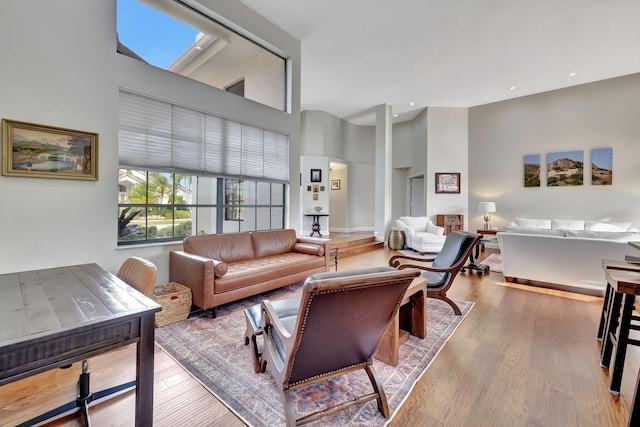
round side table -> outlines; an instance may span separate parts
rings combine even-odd
[[[396,250],[404,248],[405,239],[404,232],[398,229],[391,229],[389,234],[388,245],[389,249]]]

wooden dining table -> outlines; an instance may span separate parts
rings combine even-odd
[[[154,346],[154,316],[161,306],[95,263],[4,274],[0,275],[0,386],[52,369],[62,367],[132,343],[137,343],[136,364],[136,395],[135,426],[151,426],[153,422]]]

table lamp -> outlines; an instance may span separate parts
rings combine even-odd
[[[484,230],[489,230],[489,223],[491,219],[491,217],[490,213],[495,212],[496,212],[496,206],[495,202],[480,202],[479,205],[479,211],[484,213],[484,219],[485,223],[484,226]]]

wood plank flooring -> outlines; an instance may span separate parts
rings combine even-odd
[[[391,421],[391,426],[624,426],[627,422],[629,407],[640,363],[640,350],[629,346],[620,399],[608,393],[608,374],[599,365],[599,345],[595,339],[602,302],[601,298],[505,282],[501,273],[490,273],[482,277],[471,274],[460,274],[449,293],[454,298],[473,301],[477,304],[419,381],[410,396]],[[166,354],[156,347],[155,406],[154,426],[235,426],[243,423]],[[79,363],[70,369],[50,371],[0,388],[0,425],[13,425],[75,398]],[[92,389],[98,390],[132,379],[135,367],[135,348],[129,347],[90,360]],[[133,426],[134,396],[131,392],[90,408],[94,426]],[[393,252],[385,248],[340,259],[339,270],[386,264]],[[76,414],[47,424],[51,426],[82,426],[81,417]]]

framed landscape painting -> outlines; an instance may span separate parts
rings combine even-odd
[[[2,175],[44,178],[55,178],[85,180],[97,180],[97,154],[98,134],[94,133],[3,119],[2,124],[2,142],[3,150]]]

